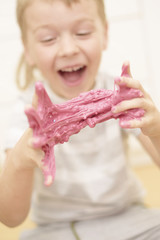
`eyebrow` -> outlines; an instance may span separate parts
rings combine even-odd
[[[52,24],[45,24],[40,26],[39,26],[34,29],[33,31],[34,33],[38,30],[40,29],[44,29],[48,28],[48,29],[56,25]],[[85,18],[83,19],[76,20],[75,19],[74,24],[79,24],[85,22],[92,22],[92,23],[95,21],[89,18]]]

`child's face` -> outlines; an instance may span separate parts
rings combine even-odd
[[[95,1],[91,0],[82,0],[77,3],[73,3],[70,7],[64,4],[62,1],[56,0],[52,3],[36,0],[26,9],[25,15],[26,27],[26,33],[25,48],[26,58],[29,64],[37,67],[46,79],[54,92],[55,92],[59,95],[68,99],[75,97],[82,92],[92,90],[100,62],[103,49],[106,47],[107,35],[107,28],[102,23],[97,11],[97,7]]]

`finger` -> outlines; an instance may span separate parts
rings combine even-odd
[[[123,101],[119,103],[113,107],[112,107],[111,111],[114,113],[126,112],[127,110],[139,108],[146,110],[148,105],[144,100],[145,99],[139,98],[133,98],[135,99],[127,100]]]
[[[131,70],[130,69],[130,65],[129,61],[125,61],[122,66],[122,72],[121,76],[132,77]]]
[[[119,79],[116,79],[116,84],[120,86],[125,86],[129,88],[139,89],[141,92],[145,92],[144,89],[140,83],[140,82],[132,78],[128,77],[122,77],[124,76],[120,77]]]
[[[38,97],[36,93],[35,92],[32,100],[32,105],[36,110],[38,103]]]
[[[127,121],[122,122],[124,121],[122,121],[121,125],[123,125],[123,127],[128,124],[129,128],[142,128],[140,129],[147,128],[149,126],[152,120],[152,117],[151,116],[147,117],[144,116],[144,117],[132,119]]]
[[[142,128],[144,124],[143,119],[144,118],[139,118],[141,119],[136,119],[125,121],[121,121],[120,119],[119,124],[122,128],[127,128],[131,129],[136,128]]]

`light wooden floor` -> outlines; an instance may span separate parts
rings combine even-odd
[[[144,186],[145,190],[146,188],[146,193],[145,202],[149,207],[160,208],[160,174],[160,170],[157,166],[153,165],[149,165],[151,166],[146,166],[134,168],[134,170],[137,175],[141,181]]]
[[[145,201],[149,207],[153,207],[160,208],[160,171],[155,165],[152,165],[148,166],[142,166],[134,168],[135,173],[136,173],[141,180],[144,186],[147,191],[147,195],[146,196]],[[0,224],[0,240],[18,240],[18,237],[21,231],[25,229],[29,229],[34,227],[34,225],[29,218],[20,226],[16,228],[11,229],[7,227],[2,224]]]

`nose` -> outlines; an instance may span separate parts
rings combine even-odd
[[[65,57],[72,56],[76,55],[79,51],[78,45],[75,39],[74,40],[74,36],[67,34],[63,36],[62,36],[60,40],[59,49],[59,56],[61,57]]]

